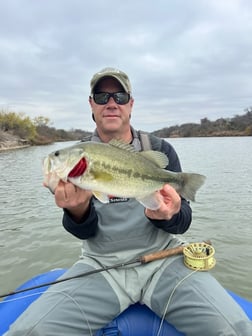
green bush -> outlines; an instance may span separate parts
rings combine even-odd
[[[24,115],[23,113],[7,112],[1,111],[0,114],[0,128],[1,130],[11,132],[12,134],[31,141],[35,138],[37,132],[36,131],[36,127],[35,125],[29,117]]]

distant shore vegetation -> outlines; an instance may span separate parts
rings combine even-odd
[[[4,141],[11,143],[11,139],[16,140],[21,145],[43,145],[60,141],[74,141],[80,140],[90,134],[90,132],[79,129],[63,130],[65,129],[57,129],[51,126],[51,122],[49,118],[42,116],[38,116],[33,119],[23,113],[0,111],[0,143],[4,143]],[[180,125],[168,126],[151,133],[161,138],[187,137],[212,137],[217,136],[221,137],[230,136],[252,136],[252,107],[250,107],[245,109],[243,115],[237,115],[231,118],[220,118],[214,121],[210,121],[207,117],[200,120],[200,123],[187,123]]]
[[[245,114],[241,115],[237,115],[231,118],[220,118],[214,121],[210,121],[207,117],[200,120],[200,123],[188,123],[169,127],[165,127],[159,130],[153,132],[156,136],[164,138],[185,137],[214,137],[237,136],[252,136],[252,107],[245,109]]]
[[[11,135],[20,139],[21,141],[29,143],[31,145],[43,145],[55,142],[62,141],[70,141],[79,140],[91,133],[80,129],[73,129],[67,131],[63,129],[57,129],[51,126],[51,122],[49,118],[43,116],[39,116],[32,119],[28,116],[23,113],[9,112],[0,111],[0,141],[2,141],[6,138],[10,139]]]

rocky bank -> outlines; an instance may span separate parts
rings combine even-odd
[[[21,139],[21,138],[8,132],[0,131],[0,151],[4,151],[5,150],[21,148],[28,147],[30,146],[29,141],[25,139]]]

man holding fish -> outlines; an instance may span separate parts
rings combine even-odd
[[[112,68],[105,68],[92,77],[89,101],[96,126],[94,133],[88,141],[50,154],[44,163],[44,184],[54,193],[56,204],[64,209],[63,224],[66,230],[83,241],[82,255],[79,261],[70,268],[63,277],[67,277],[120,263],[126,263],[140,256],[186,244],[175,235],[182,234],[190,227],[192,216],[189,200],[194,200],[196,191],[204,183],[204,177],[199,174],[182,173],[179,159],[174,149],[167,141],[149,135],[149,146],[132,126],[130,120],[134,102],[131,85],[128,76],[122,71]],[[207,272],[192,271],[184,265],[182,256],[174,256],[170,258],[156,260],[144,265],[129,265],[54,285],[52,289],[40,297],[18,320],[7,334],[8,336],[21,335],[58,335],[93,335],[133,303],[138,302],[145,304],[162,318],[163,317],[180,331],[189,336],[236,336],[252,336],[252,327],[250,321],[221,285]]]

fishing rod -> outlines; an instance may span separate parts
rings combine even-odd
[[[75,279],[92,275],[98,273],[104,272],[112,269],[116,269],[135,264],[143,265],[153,261],[158,260],[177,255],[184,253],[184,248],[189,245],[182,245],[176,247],[160,251],[154,252],[150,254],[144,255],[127,262],[115,264],[110,266],[106,266],[86,272],[78,274],[73,276],[65,277],[58,279],[54,281],[47,282],[37,285],[9,292],[10,293],[1,294],[0,297],[1,298],[22,293],[40,288],[56,284]],[[205,243],[211,245],[211,242],[205,240]]]

